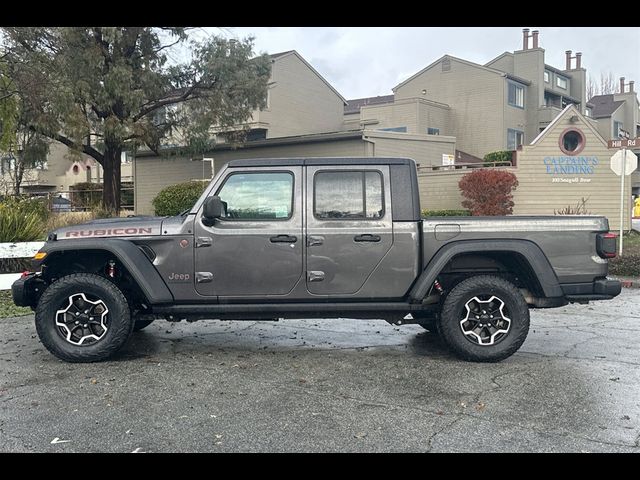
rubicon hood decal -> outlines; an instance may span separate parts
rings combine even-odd
[[[76,230],[72,230],[64,232],[64,238],[75,237],[77,238],[82,237],[90,237],[113,236],[151,235],[155,234],[152,227],[129,227],[125,228],[100,229]]]
[[[161,228],[162,218],[145,217],[147,218],[136,218],[110,219],[107,221],[96,221],[68,227],[62,228],[55,231],[58,240],[103,237],[120,237],[143,236],[152,236],[161,235],[162,231]]]

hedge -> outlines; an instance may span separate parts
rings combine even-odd
[[[422,209],[422,217],[433,217],[456,216],[470,216],[471,214],[469,210],[461,209],[456,209],[432,210]]]
[[[176,215],[183,211],[192,207],[205,189],[207,183],[199,181],[191,181],[170,186],[160,191],[156,197],[152,201],[155,210],[155,214],[161,216],[171,216]]]

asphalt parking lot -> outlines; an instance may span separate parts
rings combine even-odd
[[[498,364],[463,363],[449,354],[436,337],[417,326],[396,327],[381,321],[343,320],[291,320],[279,322],[230,322],[204,321],[191,324],[159,321],[135,335],[116,360],[97,364],[66,364],[51,356],[37,340],[32,316],[1,320],[0,347],[0,452],[236,452],[241,451],[430,452],[640,452],[640,290],[625,290],[616,300],[533,312],[531,332],[520,352]]]

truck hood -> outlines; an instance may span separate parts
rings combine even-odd
[[[49,233],[48,239],[64,240],[68,240],[84,238],[149,236],[161,235],[162,231],[162,223],[167,217],[138,216],[126,218],[116,218],[98,219],[88,222],[72,226],[57,229]]]

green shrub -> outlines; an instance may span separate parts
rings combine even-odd
[[[26,242],[38,240],[44,235],[48,213],[46,207],[40,199],[35,200],[31,199],[26,200],[12,199],[6,199],[0,203],[0,243],[11,242]]]
[[[494,151],[486,154],[483,158],[484,162],[484,166],[510,166],[512,159],[512,151]]]
[[[463,209],[459,209],[431,210],[423,209],[421,213],[423,217],[433,217],[456,216],[469,216],[471,215],[470,211]]]
[[[160,191],[157,196],[153,199],[152,203],[154,207],[156,215],[163,216],[170,216],[175,215],[193,206],[204,190],[207,184],[199,181],[191,181],[170,186]]]

